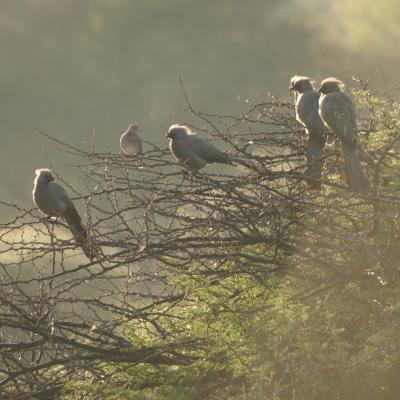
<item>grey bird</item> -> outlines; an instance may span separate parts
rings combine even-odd
[[[191,131],[187,126],[174,124],[170,127],[166,136],[170,139],[169,147],[176,160],[183,164],[184,167],[193,172],[196,172],[208,165],[213,163],[232,164],[238,163],[251,168],[251,164],[247,161],[241,158],[228,155],[222,152],[209,142],[196,133]]]
[[[139,135],[140,129],[139,125],[135,124],[131,124],[125,132],[121,135],[120,140],[120,146],[121,152],[127,155],[132,156],[138,155],[142,153],[142,145],[141,140]]]
[[[310,77],[296,75],[291,78],[290,83],[289,90],[295,93],[295,102],[296,120],[303,125],[308,136],[305,154],[306,154],[307,166],[304,175],[310,188],[319,188],[321,185],[321,178],[324,162],[321,158],[326,141],[326,135],[328,130],[321,118],[319,114],[319,100],[320,94],[315,89],[313,80]]]
[[[318,90],[322,95],[319,100],[319,113],[326,126],[329,127],[340,140],[341,144],[341,150],[344,160],[343,179],[348,185],[351,191],[358,192],[368,188],[368,180],[364,174],[356,151],[358,131],[356,117],[356,108],[353,100],[350,95],[344,92],[345,84],[341,81],[333,77],[329,77],[322,81],[321,86]]]
[[[70,229],[72,234],[76,241],[81,247],[85,254],[91,260],[95,254],[94,248],[90,244],[88,233],[86,227],[82,224],[81,217],[63,187],[55,181],[52,173],[48,168],[36,169],[36,176],[34,181],[33,196],[33,200],[38,209],[47,216],[52,217],[59,217],[63,219]]]

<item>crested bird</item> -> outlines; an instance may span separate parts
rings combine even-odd
[[[321,184],[321,178],[324,161],[321,157],[326,141],[326,134],[328,130],[321,118],[319,114],[319,104],[318,102],[320,95],[316,90],[314,86],[314,82],[310,77],[296,75],[291,78],[290,83],[289,90],[295,93],[295,104],[296,120],[304,127],[308,137],[305,153],[306,157],[307,165],[304,175],[310,188],[320,188]]]
[[[196,133],[191,131],[187,126],[175,124],[170,127],[166,136],[170,140],[169,147],[171,152],[177,161],[179,161],[184,167],[195,173],[209,164],[216,163],[228,164],[232,165],[236,163],[252,168],[250,162],[242,158],[229,155],[222,152],[207,140]]]
[[[329,77],[322,81],[320,88],[318,90],[321,94],[319,101],[319,113],[326,126],[330,128],[339,139],[341,144],[341,152],[344,159],[343,179],[348,185],[351,191],[355,192],[359,192],[368,188],[368,180],[363,171],[357,153],[357,141],[358,131],[356,117],[356,109],[355,104],[351,96],[344,92],[345,84],[340,80],[333,77]]]
[[[35,170],[36,176],[34,181],[33,196],[33,200],[38,209],[44,214],[49,217],[59,217],[63,219],[68,226],[75,240],[81,247],[86,256],[90,259],[94,258],[96,252],[95,248],[91,245],[87,229],[82,223],[80,215],[62,185],[55,181],[53,174],[49,169],[43,168]]]

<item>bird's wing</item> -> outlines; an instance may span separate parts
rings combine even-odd
[[[73,220],[80,223],[81,219],[80,216],[73,203],[70,199],[63,186],[54,181],[49,183],[49,188],[53,193],[55,198],[60,204],[60,209],[63,209],[63,213],[62,217],[68,220]]]
[[[65,221],[69,227],[73,236],[78,244],[81,246],[86,256],[90,259],[94,258],[98,252],[98,248],[91,243],[86,227],[82,223],[81,218],[77,210],[64,189],[61,185],[53,181],[49,183],[49,187],[51,190],[54,197],[65,207],[63,213],[61,213],[61,216]]]
[[[327,129],[322,120],[318,112],[319,108],[319,104],[318,102],[320,94],[315,91],[305,91],[302,95],[298,97],[298,102],[297,100],[296,107],[297,119],[308,131],[313,132],[326,132]]]
[[[351,98],[346,93],[340,92],[326,94],[321,100],[320,109],[321,116],[324,121],[337,135],[344,143],[354,147],[357,137],[357,132],[356,111],[355,106]]]
[[[188,146],[190,146],[194,154],[203,159],[209,163],[217,162],[222,163],[229,163],[229,157],[223,153],[205,139],[195,134],[191,134],[193,135],[188,136]]]

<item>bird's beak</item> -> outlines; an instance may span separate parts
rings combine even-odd
[[[171,139],[171,132],[167,132],[166,137],[170,139]]]
[[[322,94],[322,88],[320,87],[317,91]]]

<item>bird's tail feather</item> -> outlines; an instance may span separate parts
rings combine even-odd
[[[306,180],[309,187],[317,189],[321,187],[321,179],[324,161],[321,157],[323,149],[326,141],[319,138],[313,138],[310,134],[306,149],[306,153],[307,167],[304,173],[304,177]]]
[[[249,161],[240,157],[230,156],[228,156],[228,159],[231,163],[235,163],[240,164],[248,168],[253,169],[255,168],[255,165]]]
[[[342,144],[341,149],[344,160],[343,177],[344,180],[348,185],[351,191],[355,192],[359,192],[368,189],[368,180],[362,169],[360,161],[356,152],[356,148],[349,148],[348,146]]]
[[[87,257],[91,260],[98,255],[98,249],[91,239],[87,228],[83,225],[79,216],[77,213],[72,213],[65,216],[65,220],[70,229],[73,236],[75,240],[80,246]]]

